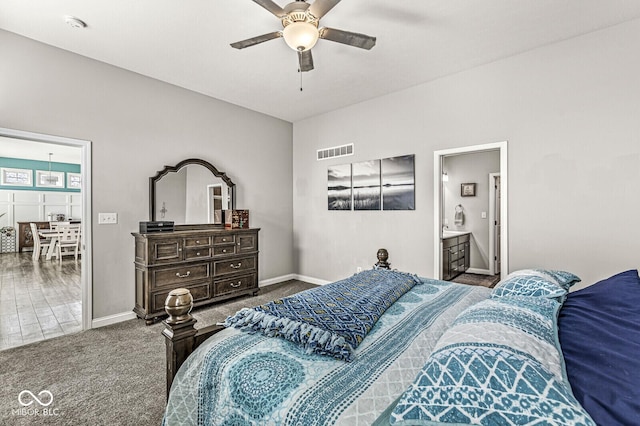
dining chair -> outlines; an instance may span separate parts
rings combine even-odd
[[[76,261],[78,260],[78,256],[80,244],[80,225],[59,225],[58,230],[57,255],[59,260],[62,261],[62,255],[74,255]]]
[[[53,230],[57,230],[58,227],[62,225],[63,226],[70,225],[70,222],[66,221],[67,222],[57,221],[50,221],[49,224],[49,229]]]
[[[32,233],[33,247],[32,259],[35,261],[39,260],[40,256],[44,254],[49,248],[49,243],[45,240],[41,240],[36,223],[30,223],[31,233]]]

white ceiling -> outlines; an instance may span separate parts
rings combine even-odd
[[[0,136],[0,157],[25,159],[43,161],[49,161],[49,153],[51,153],[51,161],[60,163],[81,164],[81,148],[63,145],[11,138]]]
[[[377,44],[370,52],[321,39],[313,50],[315,70],[303,74],[301,93],[296,54],[280,38],[242,50],[231,49],[230,43],[281,29],[280,20],[250,0],[58,0],[3,0],[0,4],[0,28],[82,55],[292,122],[406,88],[528,50],[640,17],[640,1],[634,0],[343,0],[322,19],[320,25],[377,36]],[[77,16],[88,24],[87,28],[75,29],[65,23],[64,15]],[[282,7],[287,0],[275,0]]]

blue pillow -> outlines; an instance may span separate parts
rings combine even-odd
[[[550,277],[561,287],[568,291],[571,286],[581,281],[581,279],[577,276],[572,273],[566,271],[543,269],[534,269],[533,271],[537,272]]]
[[[377,420],[376,425],[441,425],[446,424],[463,425],[470,424],[491,426],[496,425],[549,425],[553,424],[595,426],[594,422],[576,400],[567,379],[557,337],[557,313],[561,305],[557,300],[541,297],[520,296],[516,297],[505,296],[482,301],[462,312],[440,339],[421,371],[407,391]]]
[[[565,361],[568,378],[576,398],[599,425],[640,425],[640,280],[637,270],[628,270],[569,294],[559,315],[559,337]]]
[[[567,291],[559,285],[537,275],[518,275],[511,276],[497,284],[492,291],[490,297],[493,298],[507,296],[537,296],[555,299],[561,301],[566,296]]]

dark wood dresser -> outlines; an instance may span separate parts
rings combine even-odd
[[[194,299],[194,306],[200,306],[242,295],[258,293],[258,228],[238,229],[210,228],[205,226],[198,230],[196,226],[188,226],[189,230],[178,230],[171,232],[141,233],[133,233],[135,240],[135,303],[134,312],[149,325],[157,318],[165,316],[164,303],[169,291],[178,288],[188,288]]]

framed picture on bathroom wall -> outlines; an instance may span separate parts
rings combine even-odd
[[[476,196],[476,183],[462,183],[461,186],[461,196],[464,197]]]

